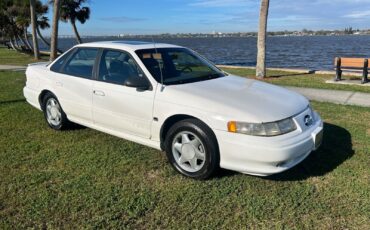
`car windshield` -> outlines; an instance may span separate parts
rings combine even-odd
[[[163,77],[163,84],[167,85],[182,84],[207,80],[222,77],[224,77],[226,74],[200,56],[188,49],[184,48],[160,48],[156,49],[147,49],[137,50],[136,53],[154,78],[155,78],[157,82],[162,82],[161,78]]]

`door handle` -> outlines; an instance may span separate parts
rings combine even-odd
[[[95,90],[92,92],[96,95],[101,96],[105,96],[105,93],[103,91]]]
[[[56,82],[56,86],[63,86],[63,83],[61,82]]]

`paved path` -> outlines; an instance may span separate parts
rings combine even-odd
[[[308,99],[316,101],[336,103],[336,104],[353,105],[368,107],[370,107],[370,94],[368,93],[364,93],[348,91],[335,90],[315,89],[309,88],[289,87],[285,87],[291,90],[299,93],[307,97]]]
[[[309,88],[289,87],[285,87],[291,90],[299,93],[307,97],[308,99],[316,101],[336,103],[336,104],[353,105],[368,107],[370,107],[370,93],[364,93],[348,91],[333,90],[317,89]],[[1,65],[0,65],[0,70],[12,70],[14,71],[25,70],[26,66]]]
[[[26,68],[26,66],[9,65],[0,65],[0,70],[4,70],[15,71],[25,70]]]

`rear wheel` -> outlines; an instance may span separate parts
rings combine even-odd
[[[43,108],[44,116],[48,124],[52,129],[57,130],[61,130],[66,128],[71,124],[69,120],[67,119],[66,115],[62,109],[62,108],[60,104],[55,95],[51,94],[52,93],[47,93],[43,98]]]
[[[173,125],[168,132],[165,139],[165,148],[167,156],[172,166],[183,175],[196,179],[207,179],[215,173],[219,166],[219,155],[217,141],[211,129],[201,121],[194,119],[188,119],[179,122]]]

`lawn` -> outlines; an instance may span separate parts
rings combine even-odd
[[[291,73],[293,72],[277,71],[269,70],[267,73],[268,77],[264,80],[267,82],[279,85],[301,87],[326,89],[339,90],[356,91],[361,92],[370,93],[370,86],[353,85],[349,85],[333,84],[325,83],[325,81],[334,79],[334,75],[313,74]],[[223,68],[226,72],[237,75],[251,78],[255,78],[255,70],[250,69],[246,69],[238,68],[240,69],[230,68]],[[361,79],[361,77],[351,77],[345,76],[342,78],[354,78]]]
[[[34,58],[32,54],[18,52],[7,48],[3,46],[0,46],[0,65],[12,65],[25,66],[30,63],[35,62]],[[38,61],[48,61],[48,56],[42,55],[40,60]]]
[[[25,80],[22,73],[0,72],[0,229],[49,228],[117,228],[160,229],[165,228],[180,229],[207,228],[211,229],[222,228],[234,229],[245,228],[272,229],[294,228],[301,229],[370,229],[370,170],[370,109],[350,106],[343,106],[326,103],[313,103],[313,107],[320,113],[325,121],[325,132],[323,146],[302,163],[288,172],[267,178],[260,178],[222,170],[215,178],[205,181],[195,181],[182,177],[171,168],[162,152],[86,128],[57,132],[48,128],[41,112],[33,108],[25,102],[21,92]]]

